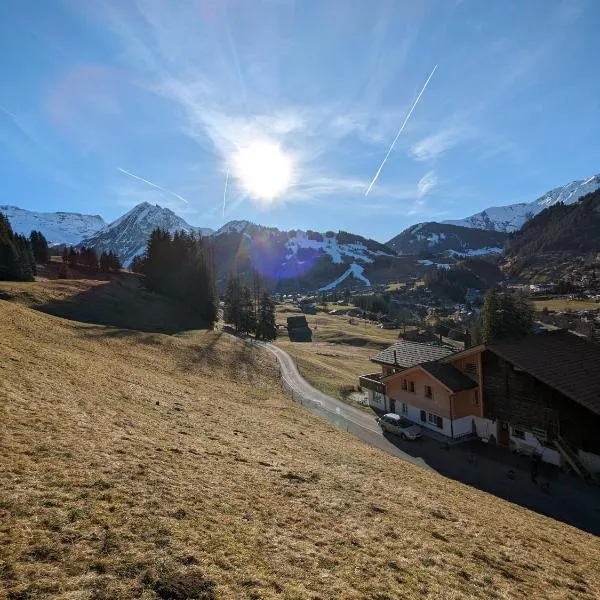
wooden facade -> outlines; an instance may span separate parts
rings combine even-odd
[[[487,348],[483,354],[483,396],[484,416],[489,419],[509,423],[513,426],[531,431],[545,432],[547,442],[552,443],[559,435],[575,448],[594,453],[600,453],[600,416],[546,384],[502,358]]]

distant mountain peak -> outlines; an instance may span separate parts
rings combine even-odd
[[[511,233],[520,229],[524,223],[543,210],[560,202],[568,205],[578,201],[582,197],[600,188],[600,175],[594,175],[586,179],[573,181],[565,185],[554,188],[530,203],[519,203],[503,206],[490,207],[465,219],[443,221],[445,224]]]
[[[215,232],[214,235],[219,235],[227,233],[240,233],[251,227],[255,225],[249,221],[245,220],[233,220],[228,222]]]
[[[42,212],[32,211],[9,205],[0,205],[0,212],[6,215],[9,220],[14,232],[28,236],[34,230],[41,231],[51,244],[78,244],[81,240],[106,226],[104,219],[98,215],[88,215],[79,213],[61,212]]]
[[[172,234],[179,231],[184,231],[191,234],[209,235],[213,231],[192,226],[168,208],[162,207],[157,204],[153,205],[148,202],[142,202],[134,207],[125,214],[88,238],[82,241],[81,245],[93,247],[99,252],[112,250],[118,254],[124,265],[130,264],[134,257],[144,253],[148,239],[153,230],[160,228]]]

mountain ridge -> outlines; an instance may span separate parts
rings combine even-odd
[[[445,223],[431,222],[425,222],[411,226],[387,242],[386,245],[401,255],[406,254],[415,254],[424,253],[469,256],[480,256],[501,253],[508,234],[501,232],[484,230],[477,228],[462,227]]]
[[[32,230],[38,230],[42,232],[50,244],[77,244],[83,239],[107,225],[103,218],[99,215],[89,215],[81,213],[65,212],[48,212],[32,211],[11,205],[0,205],[0,212],[7,216],[14,231],[19,234],[29,236]]]
[[[576,202],[584,196],[600,188],[600,174],[580,180],[576,180],[548,191],[532,202],[490,207],[463,219],[441,221],[445,224],[510,233],[517,231],[530,219],[548,207],[561,202],[568,205]]]

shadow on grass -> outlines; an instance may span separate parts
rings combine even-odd
[[[400,451],[412,457],[422,459],[427,465],[440,474],[529,509],[596,535],[600,535],[600,489],[562,471],[553,465],[541,462],[536,482],[532,481],[530,473],[530,458],[517,455],[502,447],[485,444],[477,440],[451,445],[426,436],[416,441],[404,440],[385,431],[384,437]]]
[[[76,321],[145,332],[172,334],[193,329],[206,328],[206,324],[184,304],[147,290],[141,285],[138,276],[124,273],[92,286],[68,298],[52,301],[32,307],[41,312]],[[125,331],[110,331],[105,334],[116,337],[125,337],[131,334]]]

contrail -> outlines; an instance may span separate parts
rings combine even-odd
[[[367,196],[378,178],[382,170],[398,139],[406,125],[421,97],[428,85],[438,65],[436,64],[430,74],[417,97],[404,120],[404,121],[391,145],[380,166],[370,184],[365,194]]]
[[[222,215],[224,218],[225,214],[225,208],[227,189],[228,185],[229,171],[229,167],[227,170],[225,182],[223,197]]]
[[[189,205],[189,203],[186,199],[174,192],[170,190],[164,188],[148,180],[134,174],[122,168],[118,168],[118,171],[140,181],[141,181],[153,187],[171,195],[179,199]]]

